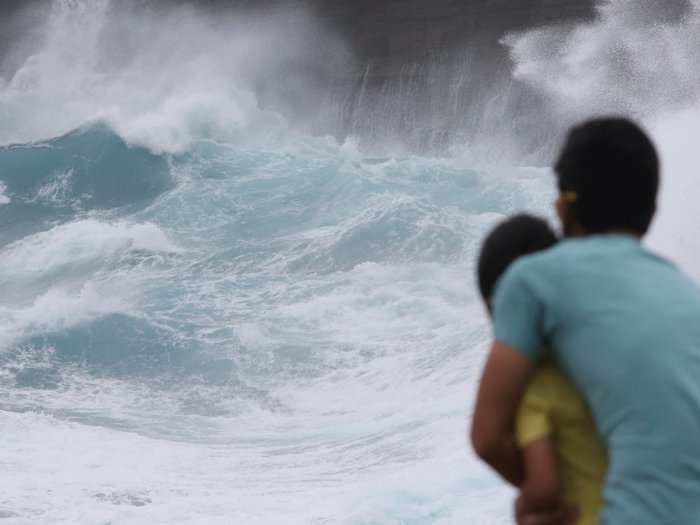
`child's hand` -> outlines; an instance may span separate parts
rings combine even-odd
[[[563,505],[556,510],[543,512],[528,510],[526,503],[520,495],[515,502],[515,520],[518,525],[576,525],[579,519],[580,515],[578,508],[572,505]]]

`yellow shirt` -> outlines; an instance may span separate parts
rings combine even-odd
[[[603,444],[598,436],[595,424],[585,402],[571,382],[552,365],[544,364],[535,374],[526,391],[517,416],[516,433],[518,443],[522,448],[539,439],[546,437],[553,439],[559,458],[559,466],[565,500],[579,507],[582,515],[578,525],[594,525],[598,523],[598,517],[603,505],[603,490],[607,468],[607,455]]]

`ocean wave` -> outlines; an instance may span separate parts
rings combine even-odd
[[[483,233],[507,212],[524,207],[543,210],[552,197],[548,169],[476,165],[462,159],[366,158],[352,145],[301,134],[252,112],[244,126],[208,134],[178,120],[201,103],[197,96],[183,113],[179,104],[143,112],[143,126],[120,128],[112,122],[83,128],[53,140],[1,149],[2,177],[12,202],[0,207],[3,229],[0,312],[0,389],[9,393],[0,400],[1,413],[30,429],[33,436],[79,434],[93,453],[96,436],[111,436],[111,455],[102,459],[106,476],[121,487],[108,490],[87,488],[72,496],[77,508],[109,517],[115,501],[139,514],[125,520],[136,522],[173,514],[162,505],[171,497],[153,468],[142,486],[125,482],[111,458],[126,446],[146,452],[155,441],[163,444],[164,458],[175,462],[183,446],[201,460],[201,484],[217,482],[227,485],[222,514],[265,523],[283,511],[300,523],[314,519],[356,523],[375,520],[379,514],[416,515],[426,521],[469,516],[481,493],[503,503],[508,495],[466,454],[455,460],[455,450],[463,450],[463,413],[472,396],[487,331],[485,315],[472,287],[473,259]],[[11,510],[44,521],[70,521],[67,506],[49,505],[46,513],[13,491]],[[420,478],[437,476],[449,464],[454,469],[439,487],[447,495],[436,501]],[[327,505],[315,506],[293,494],[309,486]],[[259,507],[271,491],[284,495],[273,513]],[[192,523],[205,519],[190,501],[182,510]],[[247,506],[229,507],[230,494],[247,494]],[[236,458],[238,468],[221,469],[220,453]],[[171,472],[190,472],[195,460],[183,462]],[[372,487],[378,497],[366,499],[366,487]],[[495,506],[478,510],[481,515],[497,512]],[[137,508],[128,502],[151,502]],[[37,410],[46,416],[31,420]]]
[[[128,146],[119,136],[104,125],[94,125],[46,142],[0,147],[0,181],[4,189],[2,195],[6,202],[0,209],[0,246],[88,213],[107,212],[123,207],[141,208],[174,186],[168,159],[153,154],[144,149]]]

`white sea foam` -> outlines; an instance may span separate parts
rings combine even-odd
[[[40,202],[60,206],[71,206],[77,208],[79,203],[77,199],[73,201],[69,199],[74,172],[73,168],[68,170],[54,174],[50,181],[41,186],[36,192],[36,195],[29,201]]]
[[[180,251],[154,224],[105,223],[92,218],[69,223],[24,238],[0,249],[0,257],[5,261],[0,271],[0,283],[4,291],[0,304],[0,348],[5,348],[18,338],[38,333],[52,333],[110,313],[125,312],[134,308],[134,298],[138,293],[139,283],[146,277],[139,269],[121,274],[104,275],[104,266],[116,257],[123,257],[136,251],[174,253]]]
[[[0,304],[0,351],[5,350],[19,338],[40,334],[54,333],[60,330],[65,330],[91,319],[112,313],[128,311],[133,307],[125,297],[134,293],[126,292],[116,284],[90,281],[74,287],[54,286],[33,300],[28,307],[8,307]]]
[[[6,195],[7,188],[5,184],[1,181],[0,182],[0,206],[3,205],[7,204],[11,202],[11,198]]]
[[[449,523],[477,516],[486,516],[504,503],[494,481],[466,495],[461,494],[470,482],[458,481],[452,473],[459,467],[470,467],[460,456],[446,454],[440,463],[430,466],[418,462],[413,466],[395,466],[376,479],[360,474],[354,483],[341,488],[331,481],[324,486],[311,484],[301,493],[293,489],[300,480],[329,476],[322,464],[309,456],[298,459],[278,455],[285,450],[272,443],[254,451],[243,443],[224,446],[181,443],[150,439],[128,433],[76,424],[33,412],[19,413],[0,412],[0,427],[4,429],[3,443],[7,470],[13,474],[13,481],[6,489],[2,511],[15,513],[19,519],[36,523],[70,523],[119,521],[137,524],[170,522],[175,515],[180,523],[280,523],[301,524],[310,522],[359,523],[408,519],[454,504],[456,511],[438,515],[430,523]],[[396,491],[394,487],[405,485],[405,479],[413,479],[417,488],[427,478],[438,479],[428,492]],[[499,520],[486,517],[480,522],[497,524]],[[348,496],[355,496],[359,504],[350,506]],[[325,446],[318,442],[320,454],[326,454]],[[274,490],[277,485],[288,486],[288,490]],[[273,435],[258,436],[263,441]]]
[[[160,228],[151,223],[133,224],[125,222],[105,222],[95,219],[84,219],[57,226],[49,230],[25,237],[0,249],[0,255],[5,263],[0,270],[0,281],[16,279],[29,274],[35,276],[40,274],[57,273],[71,266],[79,266],[92,261],[103,261],[121,253],[132,250],[143,250],[151,252],[176,252],[180,249],[170,241]]]

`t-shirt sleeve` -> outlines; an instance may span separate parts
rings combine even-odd
[[[546,391],[546,381],[544,376],[540,374],[536,374],[527,389],[519,408],[516,423],[516,439],[519,446],[523,448],[537,440],[552,435],[551,414],[551,404]]]
[[[542,298],[537,295],[527,280],[527,267],[516,263],[503,277],[497,286],[494,301],[494,333],[495,339],[520,352],[533,361],[538,361],[541,356],[544,346],[543,321],[543,313],[544,307]]]

